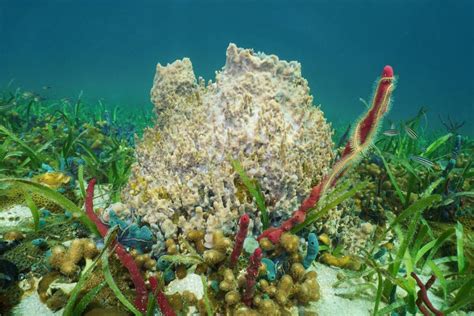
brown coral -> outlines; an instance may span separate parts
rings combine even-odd
[[[307,82],[301,75],[300,63],[280,61],[278,57],[241,49],[232,44],[228,46],[226,64],[221,72],[216,73],[216,82],[207,85],[195,79],[190,60],[186,58],[165,66],[158,65],[151,96],[159,117],[155,128],[147,130],[142,141],[137,148],[137,161],[129,184],[122,194],[125,203],[137,209],[140,215],[157,229],[161,229],[166,238],[195,229],[205,229],[207,234],[216,229],[222,229],[226,235],[233,231],[241,214],[256,211],[251,198],[236,181],[237,177],[231,165],[230,159],[238,159],[248,174],[259,182],[268,205],[269,212],[277,212],[284,217],[292,212],[314,183],[318,182],[326,171],[333,156],[330,126],[326,122],[319,108],[313,106]],[[257,216],[251,216],[256,222],[252,225],[261,225]]]
[[[73,276],[80,270],[78,263],[83,259],[91,259],[95,257],[98,253],[95,243],[89,239],[74,239],[71,243],[68,249],[61,245],[54,246],[51,250],[51,256],[49,260],[52,267],[58,269],[62,273],[67,276]]]

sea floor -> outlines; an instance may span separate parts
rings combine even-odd
[[[249,166],[262,160],[252,158],[251,162],[229,155],[218,181],[191,177],[181,164],[150,166],[142,161],[174,161],[179,152],[172,141],[168,152],[162,150],[163,135],[147,115],[128,115],[96,106],[82,109],[81,99],[74,104],[62,100],[58,109],[26,92],[5,94],[0,101],[0,313],[19,315],[60,315],[68,305],[65,315],[83,315],[105,309],[113,309],[121,315],[139,314],[148,307],[150,315],[159,310],[152,304],[145,306],[153,297],[181,316],[194,309],[203,314],[259,315],[272,308],[277,313],[300,315],[406,315],[423,309],[424,305],[416,302],[417,295],[427,292],[424,302],[451,315],[474,315],[474,141],[459,130],[463,123],[453,123],[443,132],[429,132],[423,127],[425,112],[422,108],[415,117],[393,124],[355,157],[344,148],[353,143],[347,126],[333,126],[336,135],[332,136],[328,127],[327,141],[336,144],[331,150],[324,142],[324,151],[334,157],[328,160],[329,173],[319,182],[310,177],[303,164],[301,178],[293,175],[285,188],[264,187],[276,181],[265,175],[275,172]],[[305,194],[296,192],[293,183],[311,178],[302,190],[311,186],[319,195],[311,207],[292,212]],[[188,156],[197,159],[205,145],[193,150]],[[175,167],[180,171],[176,174],[163,174]],[[289,204],[278,204],[282,193]],[[293,163],[282,174],[292,174]],[[262,148],[259,140],[252,140],[256,148]],[[151,288],[155,279],[159,291]],[[286,146],[278,145],[283,156]]]

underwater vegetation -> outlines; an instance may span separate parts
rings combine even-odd
[[[94,175],[100,182],[111,184],[114,199],[117,199],[121,188],[127,181],[133,159],[133,149],[135,141],[135,134],[150,122],[150,119],[138,113],[130,114],[121,113],[117,107],[109,110],[100,101],[98,106],[85,106],[80,96],[74,103],[68,100],[51,101],[43,100],[29,92],[22,92],[18,89],[15,93],[2,93],[0,100],[0,167],[0,176],[5,177],[29,177],[34,181],[62,191],[68,191],[74,188],[80,172],[84,175]],[[8,197],[2,203],[17,199],[15,196]]]
[[[165,66],[158,65],[151,94],[155,115],[128,117],[117,110],[88,106],[79,99],[74,103],[44,100],[32,93],[3,93],[0,103],[0,313],[21,315],[43,307],[42,313],[77,315],[317,315],[322,305],[338,305],[326,295],[334,289],[342,290],[332,297],[347,302],[365,300],[370,315],[447,315],[474,311],[473,157],[474,141],[460,133],[462,124],[445,119],[445,133],[428,132],[424,107],[416,116],[405,121],[382,123],[390,107],[396,81],[393,68],[385,65],[364,114],[348,127],[332,128],[312,100],[306,80],[301,76],[300,63],[281,61],[277,57],[230,45],[225,66],[208,85],[195,77],[190,60],[186,58]],[[328,287],[321,271],[335,273],[338,279]]]

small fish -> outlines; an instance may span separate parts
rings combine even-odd
[[[34,98],[36,96],[33,92],[25,91],[27,92],[23,92],[21,96],[22,98],[27,99]]]
[[[49,86],[43,86],[42,89],[44,90],[48,90],[52,88]]]
[[[406,125],[404,125],[404,129],[407,134],[411,139],[416,140],[418,137],[417,133],[412,129]]]
[[[45,99],[45,98],[38,95],[36,95],[33,99],[34,102],[38,102],[46,100]]]
[[[410,159],[428,168],[432,168],[436,165],[433,162],[426,158],[420,156],[416,156],[412,155],[411,154]]]
[[[399,131],[395,129],[389,129],[385,131],[384,130],[383,135],[390,137],[393,137],[399,135]]]

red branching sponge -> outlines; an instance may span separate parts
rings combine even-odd
[[[121,244],[116,241],[111,244],[115,246],[115,252],[122,264],[126,267],[129,272],[136,291],[136,297],[134,302],[137,309],[142,312],[146,312],[148,297],[148,292],[143,278],[138,267],[133,258],[125,249]],[[94,211],[93,206],[94,187],[96,183],[96,179],[92,179],[88,184],[85,205],[86,213],[89,218],[94,222],[102,237],[106,236],[108,229],[108,227],[102,222]]]
[[[259,267],[260,267],[263,254],[261,248],[257,248],[254,252],[250,258],[249,265],[247,268],[246,283],[244,291],[242,300],[247,306],[251,306],[255,290],[255,286],[258,274]]]
[[[176,316],[176,314],[173,310],[166,297],[162,291],[158,289],[158,283],[157,278],[153,276],[149,278],[149,282],[161,312],[164,316]]]
[[[388,65],[384,67],[381,78],[376,89],[375,94],[373,98],[372,105],[369,111],[361,122],[357,125],[359,140],[358,140],[360,144],[364,144],[368,138],[369,134],[374,132],[376,126],[377,121],[387,112],[389,106],[391,94],[393,90],[394,72],[391,66]]]
[[[330,173],[324,177],[318,185],[312,188],[310,194],[303,202],[297,211],[292,214],[291,218],[286,221],[279,227],[272,227],[264,231],[257,239],[267,238],[274,244],[279,243],[281,235],[285,232],[288,231],[297,224],[304,222],[308,210],[315,207],[324,193],[331,187],[335,186],[339,178],[343,175],[350,165],[356,161],[361,154],[367,150],[375,137],[378,126],[379,126],[383,116],[387,111],[389,107],[391,94],[394,88],[395,77],[392,67],[387,65],[383,70],[382,75],[378,82],[372,102],[371,106],[365,116],[357,123],[350,140],[348,141],[340,158],[334,165]]]
[[[117,245],[115,249],[115,252],[122,264],[126,267],[130,274],[130,276],[135,287],[136,293],[134,303],[137,309],[142,312],[145,312],[147,308],[148,296],[148,292],[146,287],[145,282],[141,274],[140,270],[134,260],[133,256],[125,250],[123,246],[117,242]]]
[[[247,235],[250,219],[248,214],[245,214],[240,217],[239,224],[239,229],[235,238],[235,244],[232,252],[230,258],[230,267],[233,268],[237,262],[238,259],[242,251],[244,241]]]
[[[93,206],[94,188],[96,183],[96,179],[91,179],[88,184],[88,186],[86,190],[85,207],[86,214],[89,218],[89,219],[93,221],[97,228],[101,236],[103,237],[107,234],[108,228],[99,218],[95,212],[94,211]]]
[[[420,289],[417,293],[418,299],[417,297],[416,303],[421,313],[426,316],[430,316],[428,309],[436,316],[444,316],[444,313],[436,309],[432,304],[428,297],[427,292],[431,287],[434,283],[436,279],[435,275],[432,275],[425,285],[422,282],[416,274],[412,271],[411,275],[415,280],[417,284]]]

